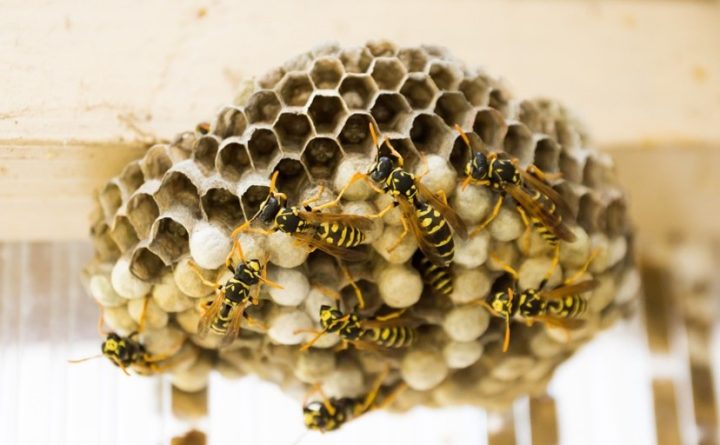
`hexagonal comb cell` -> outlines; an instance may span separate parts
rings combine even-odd
[[[126,251],[139,242],[139,239],[132,225],[126,216],[119,215],[115,219],[114,223],[111,227],[110,231],[110,235],[113,240],[117,244],[121,251]]]
[[[501,114],[496,110],[490,108],[486,108],[478,112],[475,118],[473,126],[473,130],[480,138],[487,147],[500,148],[507,132],[507,125]]]
[[[452,149],[449,157],[451,165],[454,167],[458,174],[462,175],[465,171],[465,167],[471,157],[471,148],[468,148],[464,140],[458,135],[453,142]],[[482,147],[483,143],[475,133],[466,133],[471,142],[471,147]]]
[[[422,72],[427,64],[429,57],[426,51],[421,48],[406,48],[399,50],[397,55],[398,59],[403,63],[409,72]]]
[[[338,85],[344,74],[344,68],[341,62],[337,58],[331,57],[327,57],[316,60],[310,72],[310,76],[317,89],[335,89]]]
[[[356,113],[351,115],[346,119],[338,136],[338,140],[346,152],[367,153],[373,148],[373,143],[369,131],[369,125],[372,121],[371,117],[367,114],[363,113]]]
[[[312,100],[308,110],[309,114],[317,133],[333,133],[336,129],[338,125],[343,119],[347,113],[344,105],[340,97],[335,95],[316,95]]]
[[[268,71],[262,75],[258,78],[257,82],[260,87],[264,89],[271,89],[275,87],[281,80],[285,74],[285,69],[282,67],[278,67]]]
[[[627,224],[627,218],[626,203],[621,197],[620,199],[616,199],[610,202],[606,209],[606,226],[610,236],[621,236],[626,230]]]
[[[249,153],[247,147],[236,138],[231,138],[223,141],[219,150],[219,154],[217,166],[219,173],[226,178],[234,181],[238,180],[247,169],[252,167]]]
[[[539,140],[536,144],[534,158],[534,164],[542,170],[548,172],[554,172],[558,171],[558,167],[560,151],[560,146],[552,139],[548,138],[544,138]]]
[[[157,221],[153,231],[154,237],[150,242],[149,249],[162,259],[165,264],[170,264],[189,251],[189,234],[184,226],[170,217],[163,217]]]
[[[402,95],[395,93],[381,93],[377,98],[371,109],[371,113],[382,132],[397,131],[403,127],[411,113],[411,107]]]
[[[484,75],[479,75],[471,79],[466,79],[462,81],[459,87],[460,91],[464,94],[467,100],[474,106],[486,106],[489,100],[489,92],[491,88],[491,81]]]
[[[533,153],[532,154],[533,147],[532,134],[526,126],[520,123],[516,123],[509,126],[503,145],[506,152],[518,159],[521,163],[526,164],[531,162]]]
[[[416,117],[413,122],[410,133],[410,138],[415,146],[420,152],[440,154],[444,156],[448,154],[450,150],[451,131],[436,114],[421,114]]]
[[[406,97],[411,106],[415,109],[425,109],[431,105],[437,93],[437,89],[436,87],[430,78],[423,74],[415,74],[409,76],[405,81],[400,91],[402,95]]]
[[[396,58],[392,57],[393,58],[377,58],[374,62],[371,75],[380,89],[389,90],[397,90],[407,73],[404,65]]]
[[[194,214],[199,215],[200,213],[198,193],[197,189],[190,179],[183,173],[176,171],[172,171],[165,176],[155,196],[158,205],[161,212],[178,205],[190,211]]]
[[[288,106],[296,106],[300,107],[306,104],[314,88],[308,75],[304,73],[288,73],[279,86],[279,91],[280,97],[283,103]]]
[[[265,90],[266,91],[259,91],[251,95],[246,105],[245,109],[247,117],[249,123],[253,124],[258,123],[272,124],[280,111],[281,107],[279,99],[274,92]]]
[[[374,40],[366,43],[366,47],[374,57],[387,57],[394,56],[397,52],[397,46],[393,42],[386,40]]]
[[[206,173],[213,170],[215,166],[215,158],[217,154],[219,142],[215,136],[206,135],[200,138],[196,141],[193,157]]]
[[[269,187],[258,185],[252,185],[244,192],[240,198],[242,209],[246,219],[250,218],[257,213],[262,202],[267,198],[269,191]]]
[[[372,56],[367,48],[363,47],[353,48],[343,50],[340,54],[340,59],[348,73],[366,73],[372,60]]]
[[[92,237],[93,245],[97,257],[100,261],[109,262],[115,262],[121,253],[119,248],[110,235],[109,227],[103,222],[99,222],[92,225],[90,232]]]
[[[146,247],[140,247],[134,251],[130,261],[130,264],[129,268],[132,274],[141,280],[150,281],[160,276],[165,266],[162,260],[154,253]]]
[[[571,155],[565,151],[561,151],[559,158],[560,171],[562,174],[563,178],[570,181],[579,182],[582,180],[582,171],[578,163],[578,160]]]
[[[602,224],[599,224],[600,219],[600,215],[603,209],[601,204],[593,193],[590,192],[583,195],[580,199],[577,220],[578,224],[588,233],[593,233],[600,229]]]
[[[219,221],[229,229],[236,227],[242,222],[243,218],[242,209],[238,197],[228,190],[223,188],[210,188],[201,198],[201,205],[206,218],[210,221]]]
[[[504,91],[500,89],[493,89],[490,93],[488,105],[493,108],[496,109],[505,115],[508,113],[508,105],[509,99]]]
[[[250,137],[248,144],[248,148],[253,164],[256,169],[262,169],[268,166],[272,159],[273,159],[280,153],[277,136],[273,130],[265,128],[256,128]]]
[[[437,87],[442,90],[456,90],[463,78],[463,74],[458,65],[447,62],[435,61],[430,64],[428,72]]]
[[[278,136],[283,152],[294,151],[300,151],[313,132],[313,127],[307,115],[303,113],[282,113],[275,124],[274,128]]]
[[[370,76],[362,75],[352,75],[344,78],[340,86],[339,91],[345,103],[349,109],[366,109],[377,92],[377,88],[374,82]]]
[[[144,182],[144,178],[142,170],[140,166],[139,161],[134,161],[127,165],[122,171],[119,179],[123,184],[127,194],[130,194],[139,188]]]
[[[100,193],[98,197],[100,205],[102,209],[106,219],[111,219],[115,214],[122,204],[122,197],[120,189],[116,183],[109,182]]]
[[[272,171],[278,171],[277,184],[277,188],[281,191],[285,193],[290,197],[295,197],[299,195],[300,186],[308,180],[305,169],[300,160],[291,158],[282,158],[277,164]]]
[[[309,171],[311,176],[318,179],[327,179],[332,176],[342,156],[342,152],[337,142],[331,138],[314,138],[308,143],[303,152],[302,159]]]
[[[390,137],[388,139],[397,152],[404,158],[404,168],[410,171],[414,170],[419,161],[420,156],[416,148],[411,140],[407,138],[402,138]]]
[[[159,209],[153,198],[147,194],[142,193],[134,195],[128,202],[127,207],[127,217],[140,238],[147,238],[151,227],[153,223],[159,214]]]
[[[150,148],[146,154],[144,161],[142,164],[143,173],[146,179],[159,179],[174,164],[168,153],[168,146],[163,144],[157,144]]]
[[[472,114],[472,107],[461,92],[443,92],[436,102],[435,113],[440,116],[447,125],[451,127],[456,124],[464,127],[469,124]]]
[[[212,132],[220,138],[226,138],[235,135],[241,135],[247,127],[247,119],[242,109],[234,106],[227,106],[222,109],[218,116]]]

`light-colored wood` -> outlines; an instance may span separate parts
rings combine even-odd
[[[557,412],[555,402],[553,398],[546,394],[542,396],[530,398],[530,411],[531,429],[532,445],[559,445]]]
[[[680,445],[683,443],[681,439],[680,428],[677,410],[677,405],[675,391],[675,387],[672,380],[659,379],[652,382],[654,400],[655,422],[658,445]]]
[[[61,2],[38,9],[25,2],[11,0],[0,16],[0,54],[11,56],[0,72],[3,99],[0,105],[0,239],[84,239],[92,191],[130,159],[139,156],[142,143],[154,138],[167,138],[212,117],[217,108],[231,100],[242,79],[250,78],[323,41],[336,40],[345,45],[358,44],[372,38],[387,37],[405,46],[424,42],[443,44],[470,65],[485,65],[490,73],[504,76],[518,97],[546,96],[560,99],[581,116],[601,147],[640,147],[629,156],[634,166],[653,145],[720,147],[720,26],[719,2],[685,1],[649,2],[484,1],[377,0],[343,3],[320,1],[298,3],[286,0],[270,7],[265,2],[181,2],[152,0],[135,5]],[[644,200],[642,205],[656,212],[659,199]],[[711,219],[697,223],[710,227]]]

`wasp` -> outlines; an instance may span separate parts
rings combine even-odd
[[[465,168],[466,179],[463,183],[463,187],[473,184],[488,187],[498,193],[498,198],[490,215],[471,232],[471,236],[479,232],[497,217],[506,195],[510,195],[516,203],[516,207],[525,225],[528,229],[532,226],[549,245],[555,249],[555,254],[552,271],[557,264],[559,257],[559,240],[570,242],[575,240],[575,235],[564,222],[561,213],[570,214],[568,207],[562,198],[550,185],[548,175],[532,164],[526,169],[520,169],[517,159],[502,157],[497,153],[473,152],[469,138],[456,123],[455,128],[472,154]]]
[[[233,275],[223,284],[206,280],[199,269],[193,262],[188,263],[205,285],[216,288],[216,297],[205,310],[198,324],[198,333],[202,338],[212,332],[221,336],[220,346],[225,346],[231,343],[237,336],[240,330],[242,318],[246,318],[249,323],[261,324],[248,316],[245,312],[249,306],[259,304],[260,283],[277,288],[282,288],[282,286],[267,279],[266,275],[267,271],[266,265],[255,259],[250,259],[234,268],[229,260],[225,264]]]
[[[464,222],[447,203],[444,193],[434,194],[419,181],[422,175],[416,176],[404,170],[404,159],[386,137],[381,145],[374,127],[370,122],[369,127],[374,145],[379,149],[376,158],[368,173],[356,173],[344,187],[335,200],[320,207],[337,205],[345,192],[351,185],[359,180],[365,180],[377,193],[388,193],[393,199],[393,203],[372,217],[379,218],[395,207],[399,207],[402,215],[403,232],[388,250],[393,251],[407,235],[409,231],[413,232],[420,249],[433,264],[444,267],[451,264],[454,254],[453,230],[462,238],[467,238],[467,231]],[[389,151],[381,150],[384,145]],[[382,184],[382,188],[375,184]]]
[[[277,170],[272,176],[268,197],[263,202],[255,216],[233,231],[231,237],[234,241],[237,235],[244,231],[261,233],[266,235],[278,230],[291,235],[299,241],[308,246],[313,250],[318,249],[339,259],[349,261],[359,261],[365,259],[364,252],[352,249],[360,245],[366,239],[363,231],[371,229],[374,221],[368,217],[356,215],[324,213],[308,205],[319,198],[321,191],[314,197],[303,202],[301,207],[287,207],[287,195],[276,191]],[[257,218],[264,224],[272,224],[269,230],[252,229],[249,225]]]
[[[412,261],[413,266],[419,271],[424,283],[431,288],[435,294],[448,297],[453,293],[453,275],[450,267],[439,266],[430,261],[419,249],[413,256]]]
[[[364,397],[352,398],[347,397],[339,398],[327,398],[317,384],[313,389],[320,392],[322,396],[322,400],[303,403],[303,416],[306,429],[324,432],[336,430],[349,420],[354,419],[372,410],[383,409],[392,403],[400,392],[405,389],[405,385],[401,383],[394,385],[383,392],[383,383],[389,371],[385,370],[376,379],[372,388]]]
[[[486,307],[493,315],[505,319],[505,334],[503,344],[503,352],[508,350],[510,338],[510,320],[517,316],[529,324],[537,321],[566,328],[571,328],[579,325],[586,309],[587,301],[580,295],[595,288],[599,282],[593,279],[575,283],[578,278],[586,271],[595,254],[594,252],[585,264],[575,275],[568,279],[560,286],[548,291],[544,290],[548,278],[543,279],[536,289],[527,289],[521,292],[517,289],[518,273],[515,269],[494,257],[511,276],[513,285],[506,290],[492,293],[478,303]]]

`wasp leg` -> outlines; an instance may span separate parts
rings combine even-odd
[[[406,313],[407,308],[404,308],[390,313],[382,316],[378,316],[374,318],[374,320],[381,321],[387,321],[393,319],[398,318],[404,314],[405,311]]]
[[[378,376],[375,381],[371,390],[367,395],[361,406],[360,412],[362,413],[367,412],[372,405],[376,400],[380,390],[384,381],[387,377],[389,373],[389,368],[386,367]]]
[[[319,198],[320,200],[325,187],[322,183],[319,187],[317,192],[311,197],[303,201],[301,204],[302,207],[306,207],[310,204],[319,200]]]
[[[549,185],[551,181],[560,179],[563,175],[560,173],[547,173],[543,171],[538,167],[534,164],[530,164],[526,169],[526,172],[537,178],[539,180]]]
[[[560,253],[560,247],[559,243],[555,244],[553,257],[550,268],[541,282],[540,288],[542,289],[546,283],[551,278],[555,271],[559,263]]]
[[[405,383],[399,383],[383,400],[380,404],[376,405],[373,409],[384,409],[392,404],[398,396],[403,391],[408,387]]]
[[[304,344],[300,347],[300,351],[304,351],[310,348],[314,344],[327,332],[326,330],[318,331],[311,329],[299,329],[293,332],[294,334],[305,333],[316,333],[315,337],[314,337],[309,341]]]
[[[569,285],[573,283],[579,279],[588,269],[590,265],[600,252],[600,249],[594,249],[590,254],[588,258],[581,268],[577,272],[563,282],[565,285]]]
[[[517,281],[519,276],[519,273],[513,268],[498,257],[495,253],[491,253],[490,255],[491,259],[498,263],[501,267],[502,269],[511,274],[514,280]]]
[[[262,330],[266,330],[268,329],[268,325],[251,317],[247,315],[245,315],[245,319],[246,319],[249,325],[254,325],[261,329]]]
[[[269,287],[275,288],[278,289],[284,289],[284,287],[280,284],[276,282],[272,281],[267,278],[267,262],[263,268],[263,271],[259,279],[260,282]],[[257,293],[259,296],[259,285],[257,288]]]
[[[503,343],[503,352],[507,352],[510,342],[510,315],[508,312],[505,316],[505,335]],[[509,301],[509,307],[512,307],[513,293],[512,289],[508,289]]]
[[[420,156],[420,160],[423,164],[424,168],[424,172],[415,175],[415,179],[419,181],[420,180],[426,175],[428,174],[430,169],[429,166],[427,159],[425,155],[421,153]]]
[[[365,301],[361,289],[357,285],[354,278],[350,272],[341,262],[339,265],[341,270],[345,276],[348,280],[350,285],[353,289],[355,294],[358,306],[361,310],[365,308]]]
[[[384,209],[379,212],[375,214],[366,216],[367,218],[372,219],[377,219],[381,218],[391,210],[397,206],[396,202],[393,202],[385,207]]]
[[[335,199],[319,206],[315,207],[314,210],[321,210],[327,208],[334,207],[338,206],[344,194],[350,186],[351,186],[356,182],[361,180],[366,182],[373,190],[379,193],[384,193],[384,191],[375,185],[365,174],[360,172],[356,172],[350,179],[346,185],[342,188]]]
[[[209,281],[203,276],[202,272],[198,266],[191,260],[188,264],[190,267],[196,274],[200,280],[204,285],[218,289],[219,289],[223,286],[216,282]]]
[[[341,295],[336,291],[328,287],[318,283],[313,283],[312,286],[316,288],[324,295],[337,301],[340,301],[341,297]]]
[[[529,255],[531,239],[531,232],[532,230],[531,225],[526,213],[521,207],[517,206],[516,209],[521,217],[522,221],[525,226],[525,232],[523,235],[524,239],[523,240],[523,244],[522,248],[524,255],[528,256]]]
[[[470,237],[474,237],[495,219],[499,213],[499,212],[504,201],[503,195],[499,195],[495,205],[490,215],[481,223],[472,230],[469,235]]]
[[[240,242],[235,237],[231,237],[232,241],[232,247],[227,257],[226,256],[225,264],[228,269],[233,273],[236,271],[232,265],[232,260],[235,253],[237,252],[241,262],[245,262],[245,256]]]
[[[397,239],[387,250],[388,254],[389,253],[395,250],[401,243],[407,235],[409,231],[409,227],[405,217],[404,216],[400,218],[403,226],[403,230]]]
[[[144,329],[146,320],[147,309],[149,304],[150,298],[149,294],[144,300],[142,310],[139,319],[139,324],[138,331],[143,333]]]

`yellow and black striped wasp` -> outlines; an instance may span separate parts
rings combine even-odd
[[[430,261],[419,249],[413,256],[412,263],[415,269],[419,271],[423,281],[432,291],[434,294],[449,297],[453,291],[453,274],[450,266],[439,266]]]
[[[357,172],[344,187],[335,200],[320,207],[337,205],[345,192],[351,185],[359,180],[366,181],[376,192],[389,194],[393,199],[393,203],[372,217],[381,217],[396,206],[400,208],[402,216],[403,231],[389,251],[393,251],[412,230],[420,249],[432,263],[443,267],[451,264],[454,254],[453,230],[462,238],[467,238],[467,231],[464,222],[447,203],[444,194],[436,195],[421,183],[418,177],[403,169],[404,160],[401,154],[395,149],[387,138],[380,144],[375,128],[371,122],[369,128],[374,143],[378,150],[375,161],[368,174]],[[383,184],[381,189],[375,183]],[[382,150],[384,145],[388,150]]]
[[[349,342],[360,349],[373,349],[377,347],[392,348],[403,348],[412,345],[418,336],[415,328],[409,325],[411,319],[398,320],[404,311],[398,311],[382,316],[378,316],[371,319],[363,318],[355,311],[345,314],[339,309],[326,305],[322,305],[319,313],[322,330],[312,339],[301,347],[301,351],[309,348],[323,335],[327,333],[337,333],[342,341],[342,349],[346,348]]]
[[[512,285],[505,290],[489,294],[486,299],[478,302],[489,310],[492,314],[505,320],[505,335],[503,343],[503,352],[508,350],[510,338],[510,323],[513,318],[518,317],[529,325],[536,321],[565,328],[573,328],[582,324],[582,318],[587,307],[587,301],[580,295],[595,288],[599,282],[593,279],[574,283],[587,269],[595,254],[594,252],[585,264],[575,275],[568,279],[560,286],[548,291],[543,290],[547,283],[547,278],[543,279],[537,288],[527,289],[521,292],[517,289],[518,277],[517,271],[497,258],[494,258],[512,278]]]
[[[365,259],[365,252],[354,249],[366,239],[363,231],[371,229],[374,221],[368,217],[357,215],[327,213],[311,208],[308,204],[318,199],[320,192],[314,197],[303,202],[301,207],[287,207],[287,194],[276,191],[277,171],[272,176],[270,188],[267,199],[261,204],[255,216],[233,231],[231,236],[234,241],[238,234],[244,231],[269,234],[277,230],[289,234],[312,250],[318,249],[339,259],[349,261],[359,261]],[[256,218],[264,224],[271,224],[270,229],[264,230],[256,229],[249,227]]]
[[[322,400],[303,403],[303,418],[307,429],[323,432],[337,430],[349,420],[355,419],[372,410],[383,409],[391,404],[400,392],[405,389],[405,383],[397,383],[384,390],[383,384],[388,374],[388,370],[384,370],[376,379],[370,391],[363,397],[352,398],[348,397],[338,398],[327,398],[322,392],[318,384],[314,386],[314,391],[319,391],[322,396]]]
[[[234,341],[240,331],[242,319],[246,318],[249,323],[261,324],[251,318],[245,313],[248,307],[259,303],[260,284],[264,284],[276,288],[282,288],[282,286],[267,279],[267,266],[256,259],[244,260],[238,267],[233,267],[230,261],[226,262],[227,267],[234,275],[223,284],[216,283],[205,279],[198,267],[191,260],[189,264],[204,284],[211,287],[215,287],[217,295],[201,316],[198,326],[198,336],[205,337],[211,332],[221,336],[220,346],[225,346]],[[239,248],[239,244],[235,244],[236,248]],[[255,286],[253,291],[250,289]]]
[[[526,169],[520,168],[516,159],[511,159],[498,153],[473,152],[469,138],[456,123],[455,128],[470,151],[471,157],[465,167],[466,178],[463,184],[463,188],[471,184],[489,187],[498,193],[498,198],[490,215],[472,231],[471,235],[476,234],[494,220],[501,208],[506,193],[510,195],[516,203],[516,207],[527,228],[534,227],[543,239],[555,249],[554,266],[556,266],[559,256],[559,240],[570,242],[575,240],[575,235],[564,222],[561,213],[568,215],[571,213],[561,196],[550,186],[548,175],[532,164]]]

